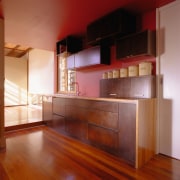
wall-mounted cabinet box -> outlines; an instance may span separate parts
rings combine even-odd
[[[100,82],[100,97],[113,98],[155,98],[156,96],[156,76],[150,75],[146,75],[148,76],[134,77],[121,78],[109,79],[101,79]]]
[[[79,69],[93,66],[102,65],[109,65],[110,63],[110,47],[108,46],[94,46],[94,47],[83,50],[75,54],[71,55],[67,58],[67,68],[70,69]]]
[[[122,9],[119,9],[93,22],[87,26],[87,43],[90,44],[97,44],[106,39],[106,40],[113,37],[117,35],[121,36],[124,35],[134,32],[135,32],[136,28],[136,17],[128,12]]]
[[[58,55],[64,52],[75,53],[81,50],[82,48],[82,40],[79,38],[71,36],[69,36],[66,38],[61,40],[56,43],[56,51],[57,55]]]
[[[121,59],[132,58],[138,56],[156,56],[156,35],[154,31],[147,30],[142,32],[141,32],[131,35],[121,38],[116,40],[116,55],[117,59]]]

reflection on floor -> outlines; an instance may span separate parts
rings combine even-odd
[[[42,121],[42,105],[30,105],[28,106],[19,106],[5,107],[5,112],[4,110],[5,118],[5,127],[7,127],[19,125],[31,123],[38,122]]]

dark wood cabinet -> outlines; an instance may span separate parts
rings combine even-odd
[[[104,79],[100,80],[100,97],[115,98],[155,98],[156,96],[156,76],[150,75],[146,75],[148,76],[130,77],[124,78],[108,79]]]
[[[52,108],[53,114],[60,115],[61,116],[65,116],[65,108],[66,98],[63,98],[53,97],[52,102]]]
[[[56,131],[59,132],[65,131],[65,99],[63,98],[52,97],[51,110],[51,119],[52,120],[48,121],[47,125]],[[44,105],[44,102],[43,103]]]
[[[43,99],[42,110],[42,117],[45,124],[47,125],[51,124],[52,120],[52,96],[43,96],[43,97],[42,101]]]
[[[65,131],[65,117],[63,116],[58,115],[54,114],[52,116],[52,120],[50,124],[49,123],[49,127],[53,128],[55,131],[60,132]]]
[[[121,38],[116,40],[116,55],[117,59],[121,59],[132,58],[138,56],[156,56],[156,36],[154,31],[147,30],[142,32],[141,32],[131,35]]]
[[[104,128],[111,129],[115,131],[118,131],[119,126],[118,121],[118,112],[110,112],[102,110],[100,110],[102,111],[98,110],[91,109],[89,110],[88,111],[87,117],[88,121],[89,124],[93,124],[97,126],[100,126]],[[113,103],[109,103],[112,104],[113,106]]]
[[[118,118],[118,103],[109,102],[97,101],[92,101],[92,105],[91,106],[88,110],[87,118],[88,122],[88,139],[90,143],[104,150],[110,152],[115,153],[117,152],[118,144],[118,133],[119,129]]]
[[[56,54],[58,55],[64,52],[73,53],[75,53],[81,50],[82,48],[82,42],[81,38],[72,36],[69,36],[61,40],[56,43]]]
[[[68,133],[72,136],[82,140],[86,141],[87,139],[88,130],[86,117],[87,113],[87,111],[85,108],[78,106],[78,104],[74,105],[76,106],[72,105],[66,105],[66,129],[67,133]]]
[[[106,99],[93,100],[85,98],[76,98],[52,97],[51,99],[43,98],[43,119],[49,127],[62,134],[78,139],[83,142],[91,145],[110,153],[123,159],[133,166],[137,168],[142,166],[146,162],[155,154],[155,118],[156,116],[155,111],[156,107],[155,106],[156,102],[155,99],[127,100],[123,99],[119,100]],[[50,101],[51,105],[46,102]]]
[[[103,128],[102,126],[97,126],[93,124],[88,124],[88,140],[91,141],[89,142],[95,146],[108,152],[113,152],[111,153],[116,154],[118,150],[118,134],[117,132],[112,130],[112,129]]]
[[[131,163],[133,165],[135,165],[136,151],[136,106],[135,104],[123,103],[119,103],[119,145],[118,149],[119,153],[119,156]]]
[[[67,58],[67,68],[70,69],[80,69],[92,66],[103,65],[109,65],[110,63],[110,47],[108,46],[102,45],[104,46],[96,46],[86,49],[83,50],[75,54],[71,55],[68,57]]]
[[[89,24],[87,27],[87,40],[88,44],[92,44],[92,45],[100,43],[103,41],[109,41],[117,35],[122,36],[129,33],[135,32],[136,28],[136,17],[128,12],[122,9],[119,9],[106,15]]]

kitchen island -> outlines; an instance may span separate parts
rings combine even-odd
[[[95,98],[75,96],[59,95],[43,95],[43,120],[45,124],[59,133],[75,138],[107,152],[124,160],[136,168],[140,167],[144,164],[155,154],[156,144],[156,99],[124,99],[102,98]]]

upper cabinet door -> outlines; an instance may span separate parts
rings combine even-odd
[[[148,34],[149,33],[151,32],[145,31],[140,33],[139,33],[132,37],[131,41],[132,45],[131,50],[132,50],[131,52],[133,56],[138,55],[148,54],[148,48],[151,48],[149,47],[148,46],[148,41],[150,41]]]
[[[68,57],[67,60],[67,69],[79,69],[88,67],[92,66],[103,65],[109,65],[110,63],[110,47],[108,46],[102,45],[104,46],[95,46],[91,48],[86,49],[79,52]]]
[[[119,9],[102,17],[91,23],[87,26],[87,40],[88,44],[101,44],[102,41],[106,40],[106,41],[112,38],[113,40],[118,34],[118,36],[122,36],[127,34],[135,32],[136,28],[136,17],[128,12],[122,9]]]
[[[76,54],[75,61],[75,66],[76,68],[88,66],[93,65],[100,64],[100,47],[98,46],[96,47],[95,47],[83,50]]]
[[[147,30],[145,31],[121,38],[116,41],[116,55],[117,59],[122,59],[131,58],[137,56],[155,56],[156,54],[156,47],[155,32]]]

